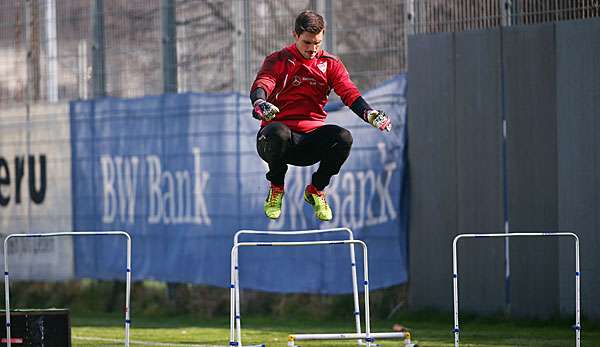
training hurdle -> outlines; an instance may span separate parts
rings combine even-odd
[[[244,230],[239,231],[234,238],[234,243],[231,253],[230,313],[230,346],[242,346],[241,337],[241,319],[239,307],[239,262],[238,251],[240,247],[283,246],[301,246],[334,245],[346,244],[350,246],[353,277],[353,291],[355,295],[355,314],[357,323],[357,333],[339,334],[293,334],[288,336],[288,346],[295,346],[295,340],[325,340],[348,339],[356,339],[359,345],[363,344],[369,347],[375,345],[374,338],[404,338],[406,346],[414,346],[410,341],[410,333],[406,332],[396,333],[371,333],[370,326],[369,294],[368,283],[368,253],[366,245],[363,241],[353,239],[352,231],[347,228],[331,229],[283,232]],[[306,241],[284,242],[239,242],[239,237],[243,234],[268,235],[302,235],[323,233],[344,231],[349,234],[349,239],[333,241]],[[360,245],[363,250],[364,285],[365,319],[366,332],[361,334],[358,297],[354,251],[354,244]],[[366,340],[364,344],[362,339]]]
[[[346,233],[349,240],[354,240],[353,230],[344,227],[342,228],[317,229],[311,230],[289,231],[274,231],[252,230],[239,230],[234,236],[234,246],[238,243],[242,235],[261,235],[284,236],[288,237],[312,235],[319,235],[333,233]],[[349,244],[350,254],[350,262],[352,281],[354,308],[353,314],[355,319],[356,333],[361,334],[361,327],[360,310],[358,290],[356,268],[355,251],[354,244]],[[235,300],[236,304],[235,311],[235,317],[240,317],[239,296],[239,288],[236,288],[236,295]],[[235,269],[236,273],[236,284],[239,277],[239,260],[236,259]],[[237,326],[241,329],[239,318],[236,322]],[[233,321],[234,317],[232,314],[231,318]],[[356,341],[360,344],[362,340]]]
[[[458,312],[459,308],[458,285],[457,256],[457,244],[460,239],[467,238],[495,238],[518,237],[572,237],[575,242],[575,323],[574,328],[576,336],[576,347],[580,347],[580,334],[581,330],[580,317],[580,277],[579,244],[579,238],[575,233],[569,232],[550,232],[522,233],[519,232],[515,233],[476,234],[460,234],[455,237],[453,243],[453,273],[454,317],[454,326],[453,330],[455,347],[459,347],[459,319]]]
[[[130,343],[130,303],[131,281],[131,238],[129,234],[123,231],[91,231],[87,232],[84,231],[80,232],[69,232],[47,233],[19,234],[11,234],[6,237],[4,241],[4,274],[5,296],[6,322],[6,329],[7,347],[11,347],[11,334],[10,311],[9,269],[8,268],[8,241],[13,238],[36,238],[49,237],[72,236],[100,236],[104,235],[109,236],[125,236],[127,243],[126,278],[125,309],[125,329],[124,346],[129,347]]]

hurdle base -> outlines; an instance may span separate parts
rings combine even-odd
[[[320,340],[342,340],[355,339],[359,340],[359,345],[369,345],[376,346],[375,339],[404,339],[404,347],[418,347],[418,345],[412,343],[410,332],[385,332],[381,333],[370,333],[368,338],[372,339],[370,343],[362,341],[367,338],[367,333],[346,333],[312,334],[290,334],[288,337],[288,347],[300,347],[294,343],[297,341]]]

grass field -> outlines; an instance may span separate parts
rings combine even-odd
[[[461,346],[501,347],[516,346],[562,347],[574,345],[574,333],[570,328],[571,321],[515,321],[498,318],[467,319],[461,325]],[[229,332],[229,318],[202,320],[179,316],[179,317],[145,317],[132,320],[131,346],[228,346]],[[243,317],[243,344],[266,343],[267,346],[286,346],[288,333],[331,332],[352,332],[353,328],[351,322],[340,321],[311,321],[294,318],[268,319],[257,317]],[[392,321],[373,321],[373,332],[391,331],[392,324],[399,323],[411,329],[414,339],[422,347],[432,347],[453,346],[452,323],[452,314],[417,313],[412,315],[402,314]],[[72,319],[72,336],[73,346],[122,346],[123,332],[122,320],[115,316],[75,315]],[[600,328],[597,323],[586,326],[584,321],[581,346],[600,346]],[[301,341],[300,345],[308,347],[315,346],[356,346],[355,341],[344,341],[328,342],[321,341],[309,342]],[[384,346],[403,346],[402,341],[378,340]]]

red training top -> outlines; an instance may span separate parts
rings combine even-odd
[[[345,67],[339,58],[323,50],[319,51],[314,59],[306,59],[298,52],[295,43],[266,57],[260,70],[252,86],[251,91],[260,88],[264,89],[267,95],[267,101],[278,107],[280,111],[273,121],[278,121],[284,123],[294,132],[307,133],[323,125],[327,115],[323,108],[327,102],[329,93],[333,89],[341,98],[345,105],[350,106],[360,96],[360,92],[351,80]],[[261,127],[270,123],[262,121]]]

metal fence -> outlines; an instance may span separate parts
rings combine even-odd
[[[415,17],[411,21],[411,32],[418,33],[451,32],[498,27],[499,26],[524,25],[565,20],[581,19],[600,16],[600,0],[413,0],[410,9],[409,17]]]
[[[326,49],[342,58],[359,88],[368,88],[406,69],[406,39],[408,34],[468,30],[508,25],[526,24],[600,16],[600,0],[262,0],[0,0],[0,106],[45,101],[53,102],[107,95],[122,97],[132,97],[170,92],[205,91],[247,91],[265,55],[291,43],[294,17],[303,9],[315,9],[323,14],[328,24],[324,43]]]

